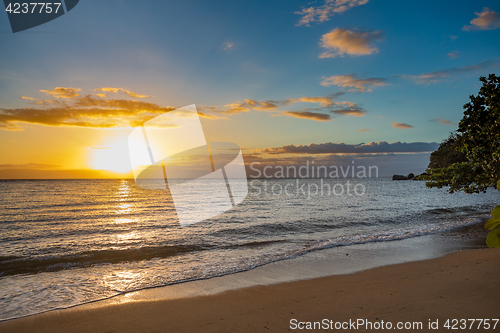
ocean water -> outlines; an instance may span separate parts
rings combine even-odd
[[[493,207],[500,202],[500,192],[492,190],[484,194],[467,195],[462,193],[449,194],[443,189],[427,189],[422,181],[395,181],[385,178],[374,179],[301,179],[257,180],[249,181],[249,194],[243,202],[226,213],[206,221],[183,227],[178,223],[173,202],[166,191],[141,189],[131,180],[28,180],[0,181],[0,320],[24,316],[110,297],[130,291],[229,274],[250,269],[276,261],[292,258],[321,249],[373,242],[386,242],[449,231],[484,221]]]

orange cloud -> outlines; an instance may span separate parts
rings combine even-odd
[[[482,12],[475,12],[477,17],[470,21],[471,25],[466,25],[461,29],[467,31],[478,30],[494,30],[500,27],[500,16],[497,12],[491,11],[485,7]]]
[[[333,76],[326,78],[322,81],[321,85],[326,86],[335,85],[344,88],[349,88],[348,90],[352,92],[356,91],[365,92],[372,92],[372,89],[366,87],[371,86],[384,86],[389,85],[384,79],[380,78],[372,78],[362,79],[358,78],[356,74],[345,75]]]
[[[366,132],[371,131],[371,129],[367,129],[363,128],[365,129],[361,129],[357,132]]]
[[[397,128],[404,129],[408,129],[413,128],[413,126],[408,124],[402,123],[392,122],[392,127]]]
[[[339,93],[334,96],[303,97],[281,100],[277,101],[273,100],[259,101],[251,99],[245,99],[243,102],[239,101],[235,103],[226,104],[224,110],[217,110],[213,107],[205,108],[218,113],[235,114],[252,110],[263,111],[276,111],[280,107],[296,103],[308,103],[319,104],[319,107],[306,108],[296,111],[282,111],[275,115],[283,115],[306,119],[311,119],[319,121],[328,121],[332,118],[328,114],[315,112],[316,111],[324,111],[342,115],[361,116],[368,113],[354,102],[344,101],[334,101],[334,98],[344,93]]]
[[[336,28],[330,32],[323,35],[321,41],[321,47],[327,50],[320,54],[319,58],[333,58],[339,56],[343,56],[347,54],[356,56],[373,54],[378,52],[378,48],[373,45],[372,42],[381,40],[383,36],[383,31],[361,31]]]
[[[77,92],[81,91],[81,89],[75,88],[69,88],[57,87],[53,89],[55,90],[41,90],[39,91],[44,92],[53,97],[58,98],[63,98],[67,99],[74,98],[80,96]]]
[[[33,163],[29,163],[25,164],[0,164],[0,170],[22,169],[58,169],[63,167],[60,165],[47,164]]]
[[[445,125],[456,125],[456,123],[454,123],[449,120],[437,118],[434,118],[436,119],[432,119],[435,121]]]
[[[35,100],[35,99],[31,97],[21,96],[21,99],[28,100]]]
[[[140,98],[144,98],[153,97],[149,95],[144,95],[135,93],[131,91],[121,88],[104,87],[102,88],[94,89],[94,91],[99,91],[116,93],[120,91],[124,92],[125,93],[131,97]],[[99,96],[101,97],[105,97],[105,95],[103,96]],[[98,96],[100,95],[99,93]]]
[[[323,107],[328,107],[334,104],[333,97],[326,96],[324,97],[302,97],[297,99],[293,99],[289,100],[291,103],[302,102],[318,103],[319,104]]]
[[[230,114],[234,114],[244,112],[248,112],[252,109],[259,111],[274,111],[280,107],[295,103],[304,102],[315,103],[319,104],[323,107],[327,107],[337,104],[333,100],[334,97],[327,96],[323,97],[302,97],[294,99],[289,99],[277,101],[273,100],[258,101],[253,99],[246,99],[242,102],[240,101],[224,105],[225,110],[219,111],[213,111],[218,112]]]
[[[321,113],[318,113],[306,111],[285,111],[279,114],[282,115],[293,117],[318,121],[330,121],[331,119],[330,115]]]
[[[227,108],[223,111],[214,111],[217,112],[223,112],[229,114],[235,114],[243,112],[247,112],[251,110],[250,109],[247,105],[246,102],[238,102],[234,103],[228,104],[223,107]]]
[[[42,106],[49,106],[46,108],[32,108],[0,109],[0,128],[7,130],[23,130],[17,123],[27,123],[54,126],[63,126],[96,127],[100,128],[138,126],[147,120],[159,114],[175,110],[175,108],[169,106],[163,107],[156,104],[140,101],[136,101],[112,99],[104,99],[98,98],[88,95],[88,96],[73,98],[67,101],[55,100],[43,100],[36,103]]]
[[[324,4],[320,6],[304,8],[300,11],[294,13],[302,16],[298,23],[296,25],[298,26],[303,25],[310,26],[310,22],[323,22],[329,20],[330,17],[337,13],[341,13],[346,11],[350,8],[366,4],[370,0],[325,0]]]

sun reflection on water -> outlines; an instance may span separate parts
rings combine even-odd
[[[124,271],[118,271],[102,276],[101,283],[111,289],[118,292],[122,292],[137,289],[140,285],[140,283],[148,273],[144,270],[133,271],[129,270]]]

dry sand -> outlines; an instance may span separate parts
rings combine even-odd
[[[92,308],[78,307],[7,321],[0,323],[0,332],[68,332],[72,333],[83,332],[246,332],[293,331],[290,326],[290,319],[313,322],[327,319],[336,322],[363,319],[373,322],[391,322],[394,326],[399,322],[423,322],[423,328],[420,332],[451,332],[443,326],[447,319],[500,319],[500,249],[482,249],[452,253],[440,258],[381,267],[348,275],[335,276],[228,291],[214,295],[168,300],[133,302],[115,305],[96,306]],[[470,320],[464,332],[500,332],[500,321],[495,329],[484,330],[475,328],[469,330]],[[427,330],[429,321],[439,320],[439,330]],[[365,331],[362,326],[356,330],[346,329],[338,331]]]

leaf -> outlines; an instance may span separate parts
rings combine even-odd
[[[495,207],[491,213],[492,216],[496,218],[500,218],[500,205],[499,205]]]
[[[500,232],[500,228],[497,228],[493,230],[487,235],[486,242],[487,246],[491,248],[498,248],[500,245],[500,238],[499,234]]]
[[[485,229],[488,230],[492,230],[499,226],[500,226],[500,219],[498,218],[492,218],[488,219],[484,226]]]
[[[497,188],[500,192],[500,179],[497,183]]]

